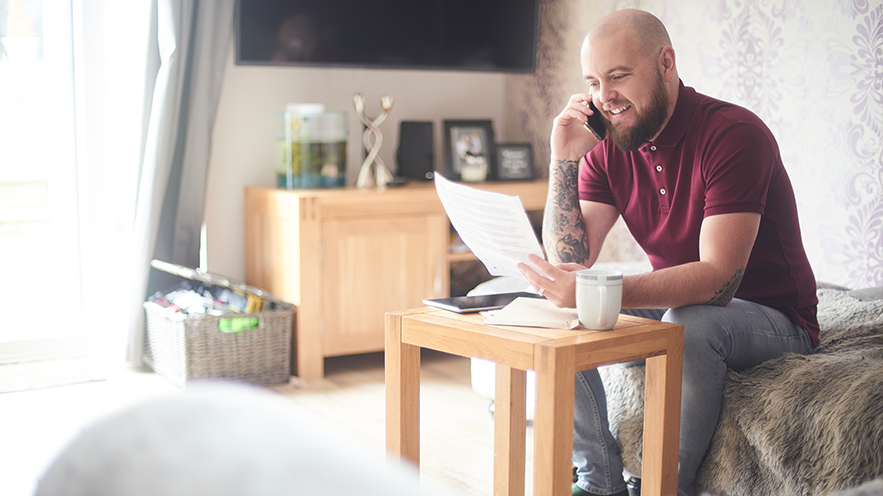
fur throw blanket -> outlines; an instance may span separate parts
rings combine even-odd
[[[708,453],[697,474],[697,489],[711,494],[730,496],[781,495],[822,495],[856,486],[883,476],[883,301],[879,297],[863,301],[842,290],[818,289],[821,345],[809,356],[788,354],[739,373],[729,370],[725,384],[721,415]],[[610,428],[618,443],[626,471],[639,476],[641,469],[644,379],[644,366],[616,365],[599,369],[607,392]]]

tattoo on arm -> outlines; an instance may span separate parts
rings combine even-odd
[[[555,254],[562,263],[582,263],[589,257],[588,248],[584,242],[575,238],[572,234],[568,234],[563,237],[559,238],[555,246]]]
[[[589,250],[586,235],[586,228],[579,205],[578,196],[578,185],[579,161],[569,160],[553,160],[553,169],[548,198],[543,223],[544,241],[548,255],[561,262],[571,262],[582,263],[589,258]]]
[[[556,176],[558,180],[556,184],[555,200],[562,211],[569,212],[574,210],[578,210],[578,187],[579,161],[567,160],[555,160],[559,172]]]
[[[710,305],[725,306],[731,302],[740,284],[745,272],[745,267],[738,269],[731,279],[719,290],[715,294],[706,304]]]

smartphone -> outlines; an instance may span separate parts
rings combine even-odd
[[[588,116],[588,120],[584,123],[584,127],[595,135],[599,140],[603,140],[606,134],[606,129],[602,118],[594,103],[590,101],[589,106],[593,113],[592,115]]]
[[[510,303],[519,297],[540,298],[544,298],[536,293],[522,292],[515,292],[511,293],[505,293],[484,295],[431,299],[426,299],[422,302],[427,305],[458,313],[471,313],[502,308]]]

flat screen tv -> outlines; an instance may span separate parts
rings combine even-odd
[[[474,71],[531,73],[535,71],[538,22],[538,0],[238,0],[236,19],[236,56],[238,65],[261,65]]]

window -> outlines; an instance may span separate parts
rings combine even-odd
[[[32,0],[0,0],[0,282],[0,306],[3,310],[0,328],[0,344],[74,337],[83,332],[80,255],[74,108],[73,43],[70,2]]]

